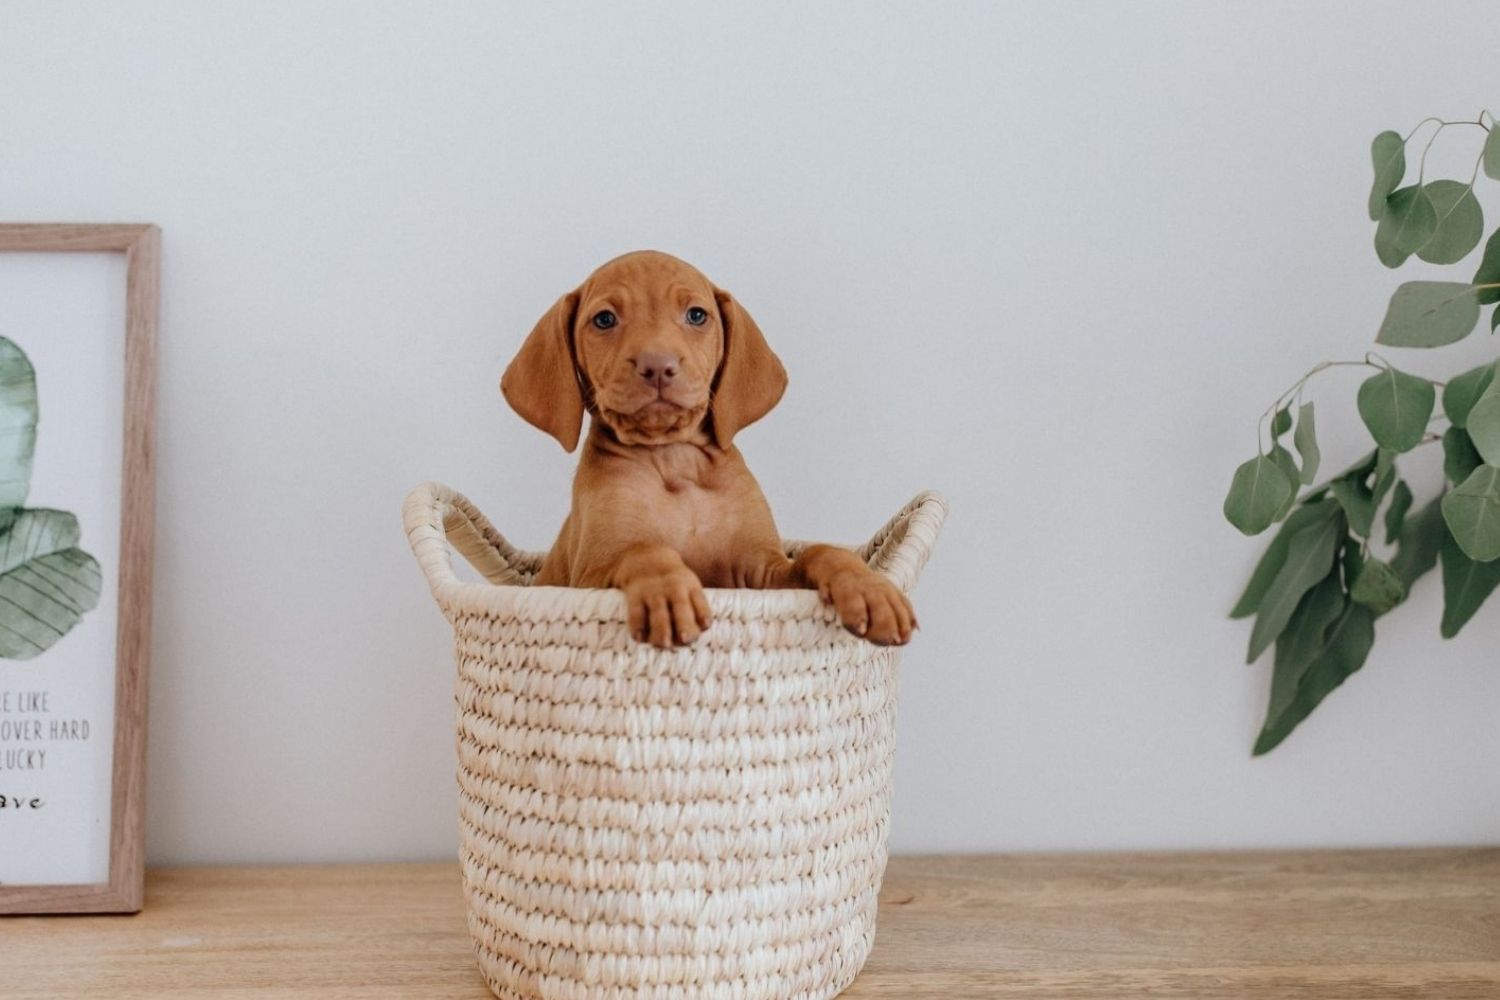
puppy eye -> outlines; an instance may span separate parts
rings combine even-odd
[[[606,330],[613,328],[617,323],[617,317],[611,310],[603,310],[593,315],[592,322],[597,329]]]
[[[695,326],[702,326],[708,320],[708,313],[702,307],[694,306],[688,309],[686,315],[686,319],[689,324]]]

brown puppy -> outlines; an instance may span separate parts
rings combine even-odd
[[[760,418],[779,401],[788,379],[749,313],[687,263],[655,251],[625,254],[600,267],[579,288],[566,294],[541,318],[500,380],[502,393],[522,418],[555,437],[570,453],[577,445],[585,410],[593,416],[573,487],[573,507],[535,580],[536,584],[620,588],[626,595],[630,629],[637,638],[662,647],[693,642],[711,622],[703,587],[816,588],[848,629],[877,643],[905,644],[918,624],[905,594],[844,547],[811,545],[794,560],[786,556],[767,501],[732,440],[737,431]]]

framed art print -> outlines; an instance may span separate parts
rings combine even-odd
[[[146,717],[151,608],[155,336],[158,314],[160,233],[156,226],[0,224],[0,913],[135,912],[143,900]]]

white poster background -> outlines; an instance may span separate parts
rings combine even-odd
[[[108,880],[120,521],[125,304],[124,261],[122,254],[61,252],[48,254],[0,253],[0,334],[19,344],[36,369],[39,423],[28,507],[51,507],[75,513],[81,528],[80,547],[100,562],[103,580],[100,605],[51,648],[28,661],[0,660],[0,795],[8,806],[0,810],[0,884],[85,884]],[[41,737],[17,738],[17,724],[40,723]],[[17,710],[40,695],[44,695],[46,712]],[[80,731],[85,721],[89,732],[86,740],[58,739],[67,730]]]

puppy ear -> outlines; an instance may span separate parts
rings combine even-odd
[[[514,410],[528,422],[556,438],[566,451],[572,452],[578,444],[584,410],[584,401],[577,374],[572,343],[572,332],[579,296],[576,290],[563,296],[538,322],[500,379],[501,392]]]
[[[787,375],[779,359],[769,347],[757,324],[730,294],[716,287],[715,294],[724,333],[724,356],[716,377],[712,401],[713,430],[717,446],[727,449],[737,431],[759,419],[772,409],[780,399],[787,385]]]

